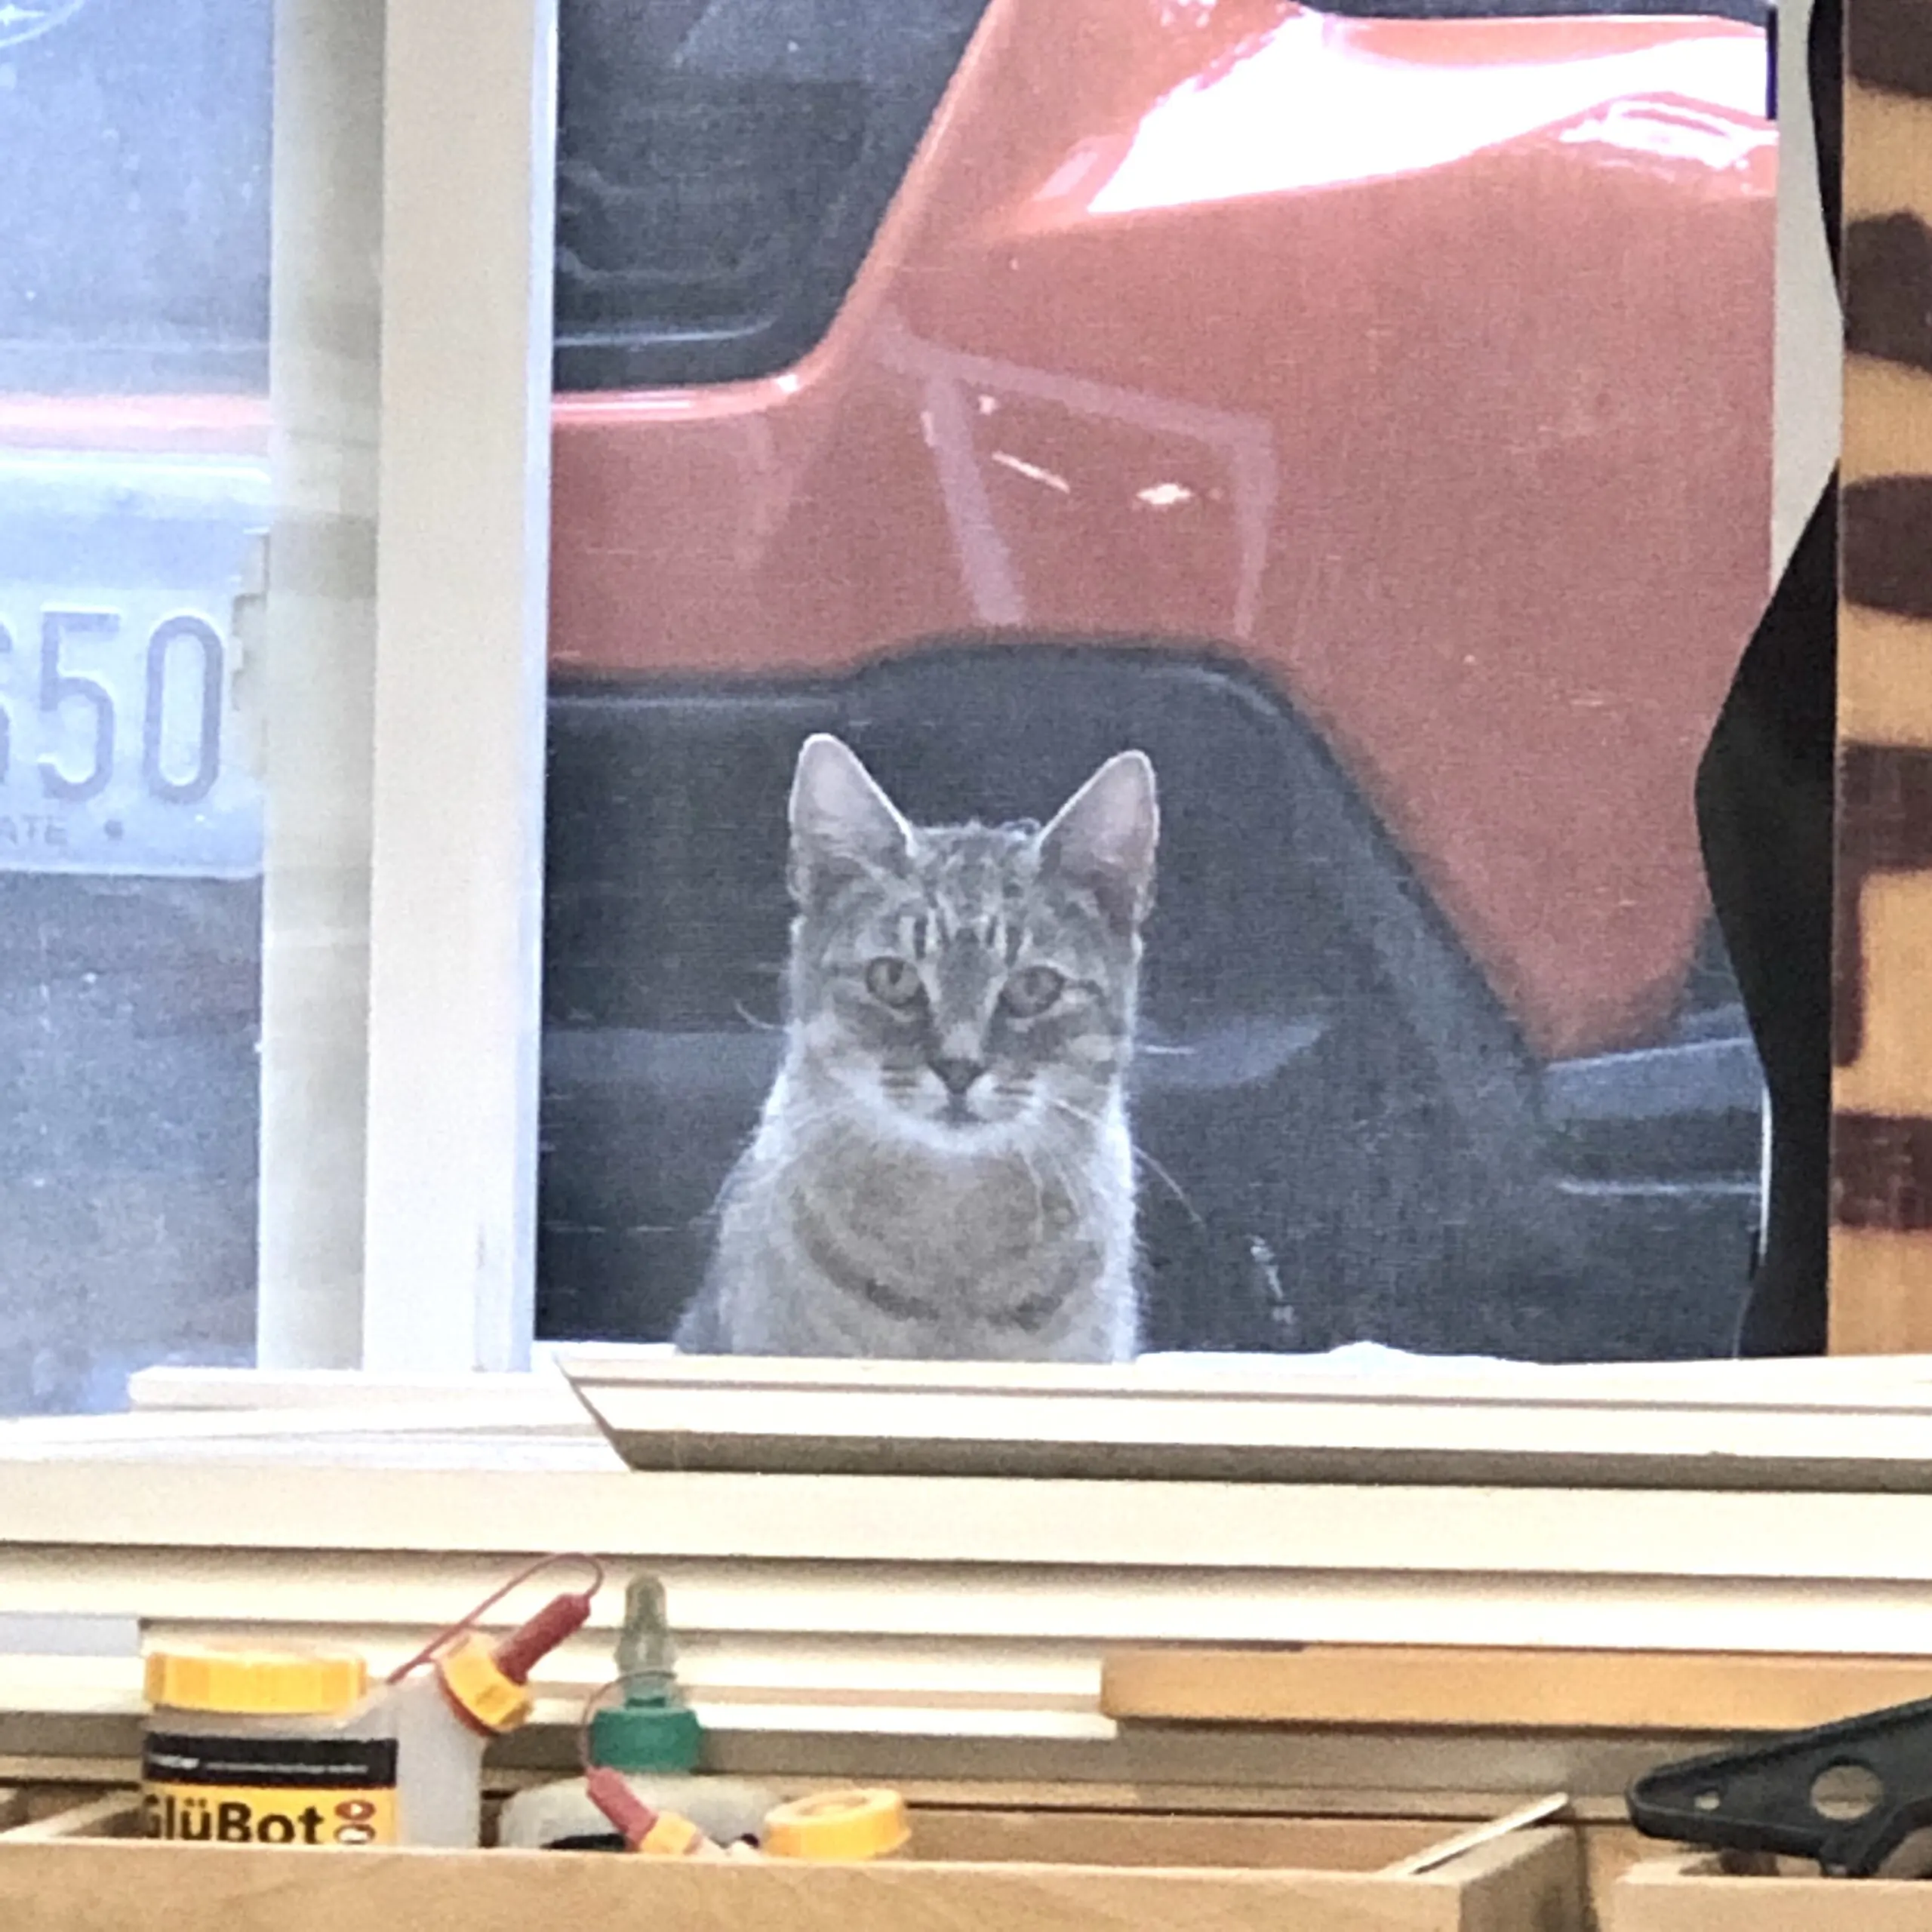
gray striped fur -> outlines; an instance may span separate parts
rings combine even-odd
[[[686,1351],[759,1355],[1072,1361],[1122,1360],[1137,1348],[1134,1164],[1122,1088],[1133,1041],[1143,922],[1151,903],[1158,820],[1152,767],[1137,752],[1103,764],[1048,825],[912,826],[841,741],[820,735],[803,746],[792,789],[789,886],[794,900],[786,1054],[752,1142],[724,1189],[708,1276],[675,1338]]]

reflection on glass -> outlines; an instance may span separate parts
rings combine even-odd
[[[128,1371],[155,1361],[242,1361],[252,1346],[261,792],[257,751],[242,727],[247,629],[269,502],[266,448],[272,10],[238,0],[187,0],[163,9],[109,0],[46,0],[0,14],[0,1411],[120,1404]]]

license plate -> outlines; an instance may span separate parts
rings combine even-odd
[[[262,793],[251,740],[237,704],[240,667],[233,619],[257,534],[266,525],[269,487],[263,466],[226,460],[17,453],[0,454],[0,872],[235,878],[258,874],[262,859]]]

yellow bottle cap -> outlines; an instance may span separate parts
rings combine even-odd
[[[534,1704],[528,1687],[510,1678],[498,1665],[489,1645],[482,1638],[472,1636],[438,1659],[436,1666],[447,1693],[464,1714],[480,1728],[496,1734],[515,1729],[528,1718]]]
[[[645,1855],[672,1857],[700,1857],[715,1848],[694,1823],[680,1815],[660,1813],[638,1844],[637,1850]]]
[[[823,1861],[864,1860],[888,1857],[906,1845],[910,1835],[906,1807],[900,1794],[890,1789],[872,1789],[822,1793],[788,1802],[774,1809],[767,1816],[761,1847],[771,1856]]]
[[[257,1715],[325,1715],[342,1710],[358,1701],[368,1690],[368,1671],[365,1659],[352,1654],[175,1649],[151,1651],[145,1660],[145,1691],[149,1704],[213,1713]]]

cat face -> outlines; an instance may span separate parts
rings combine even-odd
[[[789,884],[797,906],[791,962],[792,1038],[824,1103],[867,1129],[961,1152],[1012,1144],[1054,1128],[1094,1124],[1124,1072],[1131,1044],[1142,923],[1150,906],[1158,822],[1152,764],[1137,751],[1121,754],[1100,768],[1048,826],[918,827],[909,824],[842,742],[817,735],[802,748],[792,794]]]

